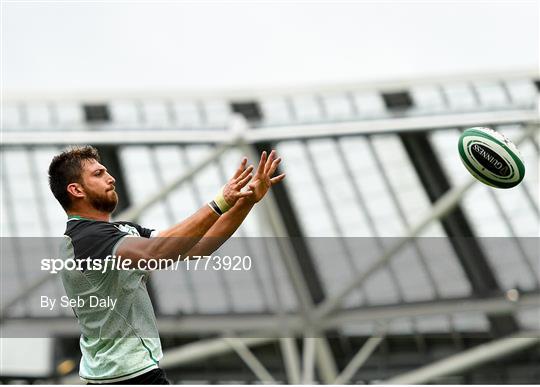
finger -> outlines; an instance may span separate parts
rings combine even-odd
[[[251,174],[249,174],[246,176],[241,180],[237,182],[237,186],[240,188],[244,187],[251,179],[254,176]]]
[[[253,195],[253,191],[249,190],[250,191],[242,191],[237,194],[237,197],[245,197]]]
[[[275,172],[276,171],[278,166],[282,159],[281,158],[277,158],[271,165],[267,174],[268,176],[272,176]]]
[[[261,155],[261,157],[257,170],[256,174],[262,174],[264,171],[265,166],[267,158],[267,154],[266,151],[263,151]]]
[[[273,185],[281,181],[285,178],[286,174],[284,173],[282,174],[270,179],[271,184]]]
[[[272,150],[269,156],[265,166],[264,173],[267,174],[276,156],[276,151],[274,150]]]
[[[233,180],[234,179],[241,175],[241,174],[244,170],[245,166],[247,163],[247,158],[245,157],[243,157],[240,164],[239,168],[238,168],[233,176]]]
[[[251,165],[243,171],[235,180],[234,178],[234,183],[238,183],[238,182],[246,177],[252,171],[254,167]]]

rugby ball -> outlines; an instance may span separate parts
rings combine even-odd
[[[486,127],[475,127],[465,130],[461,135],[458,142],[458,148],[460,157],[464,165],[473,176],[480,181],[490,186],[498,188],[511,188],[517,185],[523,180],[525,173],[525,167],[521,156],[516,146],[502,134]]]

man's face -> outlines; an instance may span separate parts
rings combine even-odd
[[[115,179],[107,171],[105,167],[95,160],[87,160],[83,162],[82,183],[88,202],[97,210],[109,213],[113,212],[118,202],[118,196],[115,190]]]

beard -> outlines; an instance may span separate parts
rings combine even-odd
[[[87,195],[89,202],[92,206],[92,207],[101,212],[112,213],[115,209],[117,205],[118,201],[118,197],[117,193],[113,190],[114,191],[107,191],[103,194],[98,194],[93,192],[87,191]],[[112,196],[110,193],[108,192],[112,192]]]

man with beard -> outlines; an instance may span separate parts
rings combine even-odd
[[[110,217],[118,202],[114,178],[100,162],[99,154],[95,148],[87,146],[72,148],[54,157],[49,167],[49,182],[51,190],[68,215],[68,219],[61,254],[63,258],[83,263],[82,270],[62,270],[61,276],[68,298],[83,301],[72,305],[81,330],[80,345],[82,354],[79,373],[82,380],[90,384],[170,384],[159,367],[162,351],[153,307],[145,285],[151,272],[140,268],[151,259],[164,262],[211,254],[234,233],[256,203],[262,199],[272,185],[282,180],[286,175],[273,176],[281,160],[273,150],[268,157],[264,151],[256,171],[244,157],[238,169],[213,200],[182,222],[160,233],[134,223],[122,221],[111,222]],[[112,259],[128,265],[129,270],[118,270],[119,265],[113,265],[114,269],[104,270],[104,266]],[[113,307],[108,303],[90,303],[94,300],[112,300]]]

